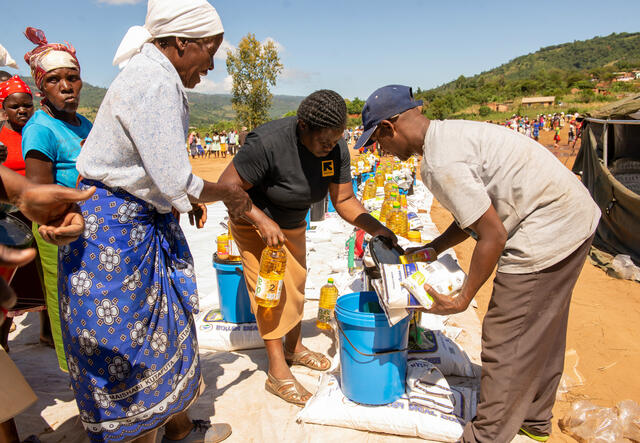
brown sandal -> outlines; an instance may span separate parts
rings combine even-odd
[[[265,383],[265,389],[269,392],[277,396],[290,403],[301,406],[304,406],[311,396],[311,393],[304,388],[295,378],[287,379],[278,379],[274,377],[268,372],[268,377]],[[307,396],[309,397],[305,400],[302,399]]]
[[[292,365],[299,365],[307,367],[314,370],[325,371],[331,367],[331,361],[326,356],[321,353],[311,351],[307,349],[297,353],[290,352],[285,349],[284,351],[287,364]]]

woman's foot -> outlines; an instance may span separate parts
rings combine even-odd
[[[192,429],[180,439],[173,439],[168,437],[165,427],[165,435],[162,440],[162,443],[205,443],[203,442],[214,443],[220,442],[228,438],[232,432],[231,426],[226,423],[217,423],[213,424],[207,420],[192,420],[190,424]]]
[[[321,353],[312,351],[303,347],[302,350],[295,352],[290,352],[285,349],[284,352],[287,364],[292,365],[300,365],[314,370],[325,371],[331,367],[331,362],[326,356]]]
[[[265,383],[265,389],[269,392],[279,397],[287,402],[300,406],[304,406],[311,397],[313,395],[308,391],[293,377],[285,379],[279,379],[275,377],[270,373],[267,373],[268,377]]]

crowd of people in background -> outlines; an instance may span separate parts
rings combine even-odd
[[[211,133],[205,133],[204,139],[199,132],[194,131],[190,133],[187,142],[187,149],[192,159],[201,158],[227,158],[227,153],[231,156],[235,156],[242,145],[248,133],[247,127],[242,127],[240,131],[233,129],[229,131],[215,131]]]
[[[559,146],[561,139],[560,133],[565,126],[569,125],[567,142],[569,145],[575,142],[580,124],[578,122],[579,113],[567,114],[561,112],[552,114],[539,114],[533,119],[528,119],[530,117],[513,114],[511,118],[507,118],[503,125],[526,136],[534,139],[538,142],[540,135],[540,131],[554,131],[554,149]],[[490,120],[489,123],[494,123]]]

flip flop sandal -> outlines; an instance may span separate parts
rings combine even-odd
[[[303,397],[311,396],[311,393],[304,388],[295,378],[287,379],[278,379],[274,377],[268,372],[268,377],[265,383],[265,389],[269,392],[281,398],[287,402],[300,406],[304,406],[308,400],[303,400]]]
[[[539,442],[545,442],[551,437],[548,435],[538,435],[531,433],[533,432],[528,431],[524,428],[520,428],[518,433],[521,435],[524,435],[533,440]]]
[[[193,424],[194,426],[191,432],[185,437],[183,439],[177,440],[170,439],[164,436],[161,443],[215,443],[223,441],[231,435],[232,431],[231,426],[226,423],[219,423],[211,424],[211,422],[207,420],[193,420]]]
[[[288,352],[287,350],[284,351],[287,364],[292,365],[299,365],[307,367],[314,370],[325,371],[331,367],[331,361],[326,356],[321,353],[311,351],[307,349],[297,353]]]

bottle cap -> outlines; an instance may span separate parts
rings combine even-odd
[[[400,203],[396,201],[393,202],[393,206],[394,210],[396,208],[400,208]]]
[[[392,197],[397,197],[398,195],[398,193],[396,192],[391,192],[390,195]]]
[[[398,189],[398,185],[397,184],[393,184],[392,187],[392,189],[396,190]]]
[[[330,284],[333,284],[334,283],[334,279],[332,278],[328,278],[328,281],[326,281]]]

